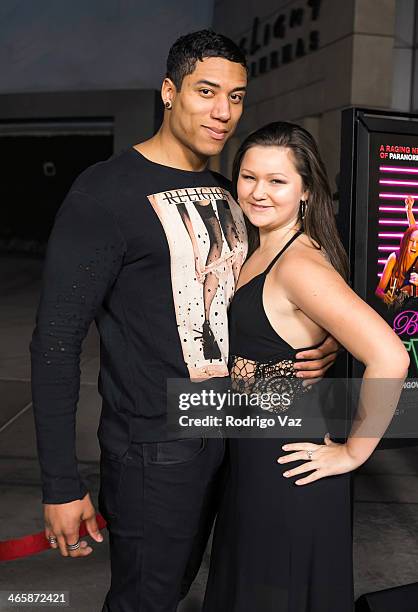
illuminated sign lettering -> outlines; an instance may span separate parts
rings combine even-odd
[[[308,21],[316,22],[320,17],[321,0],[307,0],[305,7],[292,8],[286,13],[281,13],[275,17],[274,21],[262,23],[259,17],[254,17],[251,29],[250,35],[242,38],[239,42],[239,46],[249,58],[250,77],[253,78],[270,71],[319,49],[319,32],[316,28],[302,34],[296,30],[303,28]],[[254,57],[260,53],[263,53],[258,57]],[[273,42],[275,48],[271,48]]]
[[[415,369],[418,370],[418,339],[410,339],[412,340],[402,341],[405,346],[406,350],[410,353],[412,353],[413,361],[415,365]]]
[[[398,314],[395,318],[393,324],[393,328],[395,332],[399,335],[406,335],[410,336],[418,333],[418,312],[411,310],[405,310]]]

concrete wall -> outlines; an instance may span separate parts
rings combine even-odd
[[[211,26],[214,0],[88,0],[2,0],[0,4],[0,34],[2,43],[0,57],[0,93],[54,91],[159,88],[161,79],[165,71],[165,59],[169,48],[175,39],[186,32]]]
[[[415,14],[416,0],[397,0],[396,5],[395,38],[393,53],[392,105],[394,109],[407,112],[414,110],[411,105],[412,99],[412,87],[413,81],[412,77],[414,56],[414,47]]]
[[[78,120],[99,120],[108,119],[114,139],[114,151],[117,152],[150,137],[159,125],[162,117],[162,106],[159,92],[154,90],[126,91],[118,91],[69,92],[22,94],[5,94],[0,97],[0,134],[12,132],[17,129],[22,133],[32,133],[39,122],[45,122],[47,132],[49,123],[54,122],[59,126],[61,122],[67,122],[69,134],[74,131],[70,123]]]
[[[355,4],[353,45],[353,55],[351,104],[356,105],[390,109],[392,104],[392,88],[394,63],[395,30],[396,0],[357,0]]]
[[[268,122],[276,120],[286,120],[298,122],[311,131],[317,140],[329,173],[333,189],[336,187],[334,179],[339,170],[340,126],[341,109],[353,104],[390,109],[392,102],[392,83],[395,16],[395,0],[324,0],[310,3],[305,0],[279,1],[265,0],[261,3],[254,0],[216,0],[214,15],[214,27],[238,42],[247,37],[247,47],[251,46],[253,18],[259,17],[258,41],[262,48],[249,55],[250,63],[257,62],[262,55],[268,56],[277,49],[282,56],[283,45],[290,44],[293,48],[293,59],[250,80],[246,109],[235,138],[224,153],[221,165],[225,173],[230,172],[230,164],[239,141],[251,131]],[[263,47],[263,37],[266,24],[274,25],[281,14],[287,27],[283,38],[271,37],[270,42]],[[319,45],[317,50],[309,51],[309,40],[313,30],[319,32]],[[298,38],[304,41],[306,53],[304,57],[294,58]],[[290,27],[292,10],[304,10],[299,24],[294,14],[294,25]],[[317,6],[318,13],[314,19],[312,4]]]

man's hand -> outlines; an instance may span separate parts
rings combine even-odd
[[[302,361],[294,363],[294,368],[298,371],[296,376],[306,379],[309,379],[311,383],[318,381],[310,379],[321,379],[325,373],[334,363],[340,346],[336,340],[331,336],[327,336],[323,343],[318,348],[304,351],[296,354],[296,359],[307,359],[311,361]]]
[[[51,543],[51,548],[55,549],[59,547],[62,556],[80,557],[84,557],[90,554],[93,550],[86,541],[82,540],[78,549],[71,551],[67,550],[67,545],[71,545],[79,542],[79,529],[81,521],[85,521],[86,528],[90,536],[97,542],[102,542],[103,538],[97,526],[95,510],[88,493],[83,499],[61,504],[44,504],[45,537],[49,540],[54,537],[58,543]]]

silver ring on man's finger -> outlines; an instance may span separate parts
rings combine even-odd
[[[66,547],[68,551],[74,551],[80,548],[80,540],[79,540],[74,544],[66,544]]]
[[[57,544],[57,539],[54,537],[50,536],[49,538],[48,536],[48,540],[51,545]]]
[[[314,450],[306,450],[307,454],[308,460],[312,461],[312,457],[314,452],[316,451]]]

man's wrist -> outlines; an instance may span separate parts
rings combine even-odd
[[[43,484],[42,504],[61,504],[83,499],[88,492],[87,488],[81,479],[65,478],[56,478]]]

